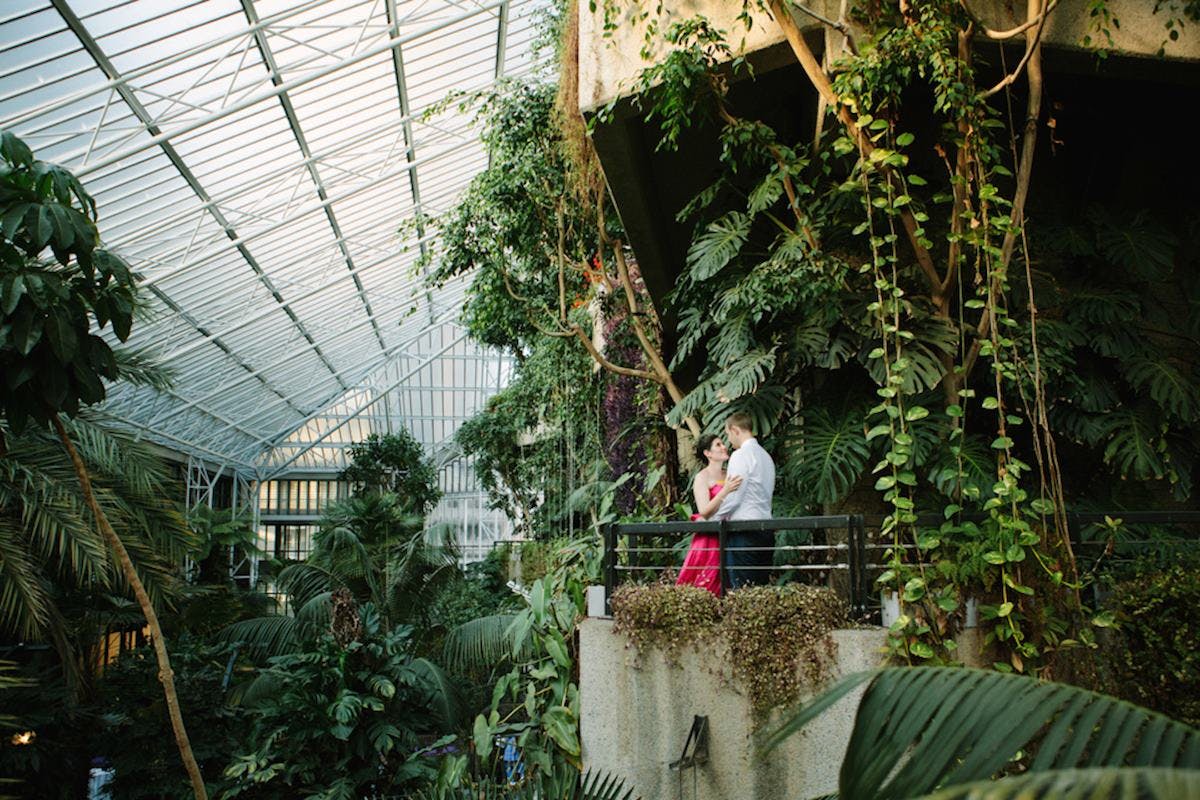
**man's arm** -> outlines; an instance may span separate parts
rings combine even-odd
[[[725,497],[717,512],[719,517],[726,518],[740,506],[745,496],[749,469],[745,452],[740,449],[735,451],[728,462],[726,480],[730,480],[735,476],[741,476],[743,480],[740,486]]]

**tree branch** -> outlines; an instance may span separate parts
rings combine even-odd
[[[789,4],[797,10],[825,25],[836,30],[843,35],[852,54],[857,55],[858,53],[854,40],[852,31],[842,18],[837,21],[827,18],[811,9],[792,0],[788,0]]]
[[[1016,37],[1042,22],[1058,5],[1059,0],[1053,0],[1035,19],[1030,19],[1018,26],[1007,30],[999,31],[989,28],[981,22],[979,18],[968,6],[966,0],[960,0],[960,4],[967,13],[976,23],[979,29],[987,38],[995,40],[1005,40]]]
[[[605,369],[616,374],[652,381],[660,384],[659,377],[650,372],[622,366],[609,361],[596,347],[582,327],[577,324],[571,324],[571,331],[584,345],[593,359]]]
[[[1028,52],[1028,81],[1029,87],[1022,149],[1016,179],[1016,185],[1011,214],[1011,227],[1002,242],[999,273],[1003,274],[1011,260],[1019,232],[1024,224],[1024,206],[1028,196],[1036,144],[1038,122],[1041,110],[1043,83],[1041,60],[1040,27],[1031,35],[1026,33],[1032,44]],[[962,380],[969,376],[980,353],[983,340],[988,336],[993,322],[989,304],[982,313],[976,332],[976,339],[963,363]],[[1028,0],[1031,16],[1043,0]]]
[[[784,6],[782,0],[767,0],[768,8],[783,31],[788,42],[810,81],[830,108],[834,108],[849,136],[857,141],[864,156],[868,158],[875,148],[870,139],[861,132],[850,113],[848,108],[840,103],[828,76],[810,49],[794,19]],[[928,250],[921,242],[917,232],[919,226],[910,209],[906,206],[899,210],[903,226],[920,268],[924,275],[935,303],[940,305],[942,280]],[[890,173],[890,168],[881,164],[880,169]]]
[[[1013,72],[1007,75],[994,86],[981,96],[985,99],[990,97],[1014,83],[1031,59],[1035,50],[1040,54],[1040,42],[1049,10],[1052,6],[1047,6],[1037,16],[1037,18],[1029,21],[1028,26],[1033,28],[1033,36],[1026,33],[1027,41],[1025,53]],[[1030,0],[1031,6],[1036,3],[1040,5],[1041,0]]]

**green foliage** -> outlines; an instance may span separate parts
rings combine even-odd
[[[29,429],[18,436],[0,422],[0,432],[8,446],[0,456],[0,632],[21,640],[53,642],[70,674],[80,676],[79,645],[90,646],[94,632],[86,629],[77,642],[72,631],[79,620],[68,619],[62,606],[64,595],[75,593],[95,596],[127,594],[126,582],[87,510],[75,472],[58,439],[46,430]],[[65,424],[91,474],[96,496],[132,558],[153,602],[160,604],[177,595],[180,586],[176,567],[198,544],[174,504],[165,499],[181,492],[172,482],[164,463],[149,447],[84,415]]]
[[[862,476],[870,457],[870,445],[863,431],[863,409],[848,409],[838,417],[827,409],[818,406],[810,411],[800,424],[790,430],[786,448],[789,454],[781,472],[781,477],[792,484],[812,503],[833,504],[845,497]]]
[[[772,749],[851,691],[866,685],[839,778],[839,796],[851,800],[919,797],[935,790],[994,778],[1020,759],[1022,769],[1031,774],[1088,767],[1179,767],[1194,770],[1200,767],[1200,731],[1155,713],[1104,695],[1063,684],[1040,682],[1029,677],[963,668],[920,667],[883,669],[849,676],[785,723],[766,743]],[[1003,792],[1006,779],[996,785]]]
[[[983,781],[954,786],[928,796],[929,800],[966,800],[972,798],[991,800],[1008,800],[1015,797],[1024,800],[1051,800],[1064,797],[1087,797],[1096,800],[1170,800],[1174,798],[1195,796],[1200,790],[1200,771],[1146,767],[1098,768],[1048,771],[1010,777],[1001,782]]]
[[[847,609],[833,590],[798,584],[743,588],[720,598],[696,587],[661,583],[621,586],[612,597],[614,632],[623,634],[639,649],[655,647],[674,662],[682,649],[704,641],[726,647],[734,681],[746,691],[756,717],[763,719],[771,710],[793,704],[802,688],[818,686],[828,674],[833,645],[827,634],[847,621]]]
[[[339,476],[340,480],[348,481],[358,493],[374,492],[394,494],[413,513],[420,515],[429,513],[441,497],[436,469],[421,446],[407,430],[402,428],[396,433],[369,435],[366,439],[351,446],[348,452],[351,462]]]
[[[95,204],[81,184],[66,169],[36,160],[27,146],[10,132],[0,131],[0,332],[0,409],[14,433],[23,431],[28,420],[43,426],[60,411],[73,417],[83,407],[105,399],[104,381],[119,377],[118,361],[103,337],[92,331],[93,322],[99,330],[109,325],[121,342],[129,336],[134,310],[137,280],[120,257],[98,247]]]
[[[494,507],[505,511],[523,536],[546,538],[568,526],[571,491],[591,479],[593,469],[601,455],[597,419],[601,382],[592,368],[593,362],[575,341],[548,337],[520,361],[508,386],[489,400],[485,409],[460,427],[455,439],[467,455],[474,457],[474,468]]]
[[[717,31],[706,19],[668,17],[660,5],[603,3],[605,21],[643,26],[647,65],[634,88],[647,121],[658,124],[658,147],[673,149],[694,126],[716,122],[717,176],[678,213],[679,221],[694,226],[687,257],[670,298],[680,329],[672,366],[700,365],[699,381],[667,418],[675,424],[690,416],[709,425],[735,410],[750,411],[767,447],[781,454],[780,484],[786,506],[809,509],[846,502],[855,488],[873,482],[886,515],[881,538],[890,546],[883,581],[914,605],[892,634],[893,654],[906,660],[954,659],[952,637],[963,592],[982,597],[988,641],[1001,647],[1003,668],[1036,670],[1072,643],[1092,644],[1072,554],[1063,546],[1061,516],[1053,513],[1086,486],[1118,485],[1112,478],[1169,484],[1180,501],[1191,494],[1200,397],[1195,326],[1176,323],[1193,319],[1195,227],[1167,222],[1146,211],[1038,212],[1039,226],[1022,231],[1025,163],[1017,153],[1019,121],[1013,102],[977,84],[971,13],[962,3],[941,0],[910,7],[863,3],[851,9],[854,43],[828,72],[837,101],[818,138],[788,139],[765,122],[741,116],[729,84],[749,72],[732,54],[735,32]],[[767,4],[747,1],[739,19],[749,25]],[[946,525],[917,527],[918,511],[943,516]],[[959,522],[963,512],[987,517],[981,524]],[[1055,450],[1054,437],[1082,445]],[[915,565],[918,554],[935,568],[926,572]]]
[[[81,706],[77,693],[64,678],[61,667],[53,658],[26,651],[19,666],[8,662],[0,671],[0,709],[4,710],[0,724],[0,797],[31,798],[50,800],[75,800],[85,792],[89,755],[88,732],[101,725],[92,708]],[[13,741],[14,734],[31,734],[23,745]]]
[[[257,536],[252,519],[248,514],[237,514],[231,509],[213,509],[201,503],[189,510],[187,517],[188,524],[200,542],[193,557],[198,564],[198,571],[194,579],[199,584],[232,585],[230,572],[231,548],[244,553],[258,555],[256,548]]]
[[[827,633],[847,622],[847,612],[843,602],[834,590],[798,584],[790,584],[782,587],[752,587],[729,593],[722,601],[722,634],[728,644],[734,679],[746,689],[753,711],[764,716],[773,709],[789,706],[795,702],[802,688],[819,686],[828,675],[834,647]]]
[[[115,774],[111,787],[114,796],[134,800],[157,798],[185,798],[193,796],[187,776],[178,769],[179,759],[157,675],[157,665],[149,647],[128,652],[105,669],[90,707],[100,721],[91,727],[91,751],[107,760]],[[250,710],[229,705],[229,684],[237,651],[228,645],[214,646],[186,637],[172,640],[172,666],[184,716],[188,720],[190,742],[208,786],[218,785],[231,753],[237,752],[253,719]]]
[[[245,643],[254,653],[274,655],[292,652],[312,642],[329,624],[332,593],[345,588],[358,603],[371,603],[381,617],[384,628],[426,620],[430,602],[443,587],[460,575],[451,554],[428,543],[409,502],[394,494],[372,492],[344,500],[329,507],[313,540],[313,551],[306,560],[288,564],[279,573],[275,581],[291,602],[295,615],[279,614],[236,622],[223,632],[224,639]]]
[[[615,589],[611,601],[614,623],[613,632],[625,635],[639,651],[651,647],[661,650],[672,663],[677,660],[679,652],[712,635],[721,615],[721,600],[708,591],[695,586],[659,582],[645,585],[628,584]]]
[[[1200,575],[1194,567],[1177,566],[1163,571],[1141,574],[1117,586],[1106,604],[1115,612],[1117,627],[1111,648],[1114,694],[1173,717],[1193,726],[1200,726],[1200,655],[1195,648],[1200,636]]]
[[[420,793],[416,796],[422,800],[635,800],[634,790],[626,788],[621,780],[613,776],[601,773],[590,772],[582,775],[567,773],[557,777],[526,780],[513,785],[491,781],[471,782],[459,774],[447,775],[451,788],[436,787],[430,791]]]
[[[361,636],[343,645],[330,634],[321,635],[312,650],[273,658],[266,672],[272,686],[250,709],[254,719],[249,739],[250,752],[236,756],[226,770],[230,797],[283,798],[305,797],[346,800],[405,791],[435,777],[436,769],[420,743],[420,735],[437,732],[439,719],[435,699],[439,691],[413,658],[409,627],[400,626],[386,631],[374,606],[367,604],[360,607]]]
[[[584,587],[600,580],[600,554],[597,539],[589,536],[563,544],[558,550],[553,569],[530,585],[524,608],[509,618],[495,617],[474,633],[489,632],[493,639],[473,649],[460,649],[464,656],[474,652],[486,657],[503,656],[492,663],[503,669],[494,687],[489,710],[475,717],[472,739],[474,750],[485,775],[489,774],[499,756],[497,737],[514,735],[526,767],[526,776],[537,784],[546,780],[559,787],[573,787],[580,777],[581,745],[579,734],[579,699],[575,626],[584,609]],[[461,761],[456,769],[460,774],[465,767]]]
[[[473,288],[464,307],[464,322],[475,341],[521,354],[537,348],[545,338],[537,326],[559,319],[559,277],[564,281],[564,299],[571,307],[591,295],[591,282],[583,267],[600,245],[594,217],[578,203],[570,202],[570,156],[556,119],[555,100],[557,88],[553,83],[529,82],[506,85],[475,100],[483,128],[482,139],[489,156],[489,166],[474,178],[460,201],[447,215],[431,221],[437,230],[435,279],[444,281],[470,273]]]

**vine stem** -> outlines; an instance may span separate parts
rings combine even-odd
[[[829,107],[836,110],[836,114],[849,136],[857,142],[861,152],[868,158],[875,148],[872,142],[858,127],[848,108],[840,102],[827,74],[809,47],[801,31],[782,0],[767,0],[767,6],[782,30],[790,46],[810,81]],[[923,245],[917,232],[920,227],[911,210],[906,205],[899,212],[903,226],[920,268],[929,286],[933,301],[937,305],[941,304],[943,281],[928,249]],[[881,164],[880,168],[886,172],[891,172],[890,166]]]
[[[182,716],[174,682],[174,676],[161,627],[155,609],[123,543],[112,527],[104,511],[96,499],[88,470],[58,414],[51,417],[53,426],[71,461],[87,505],[94,516],[101,534],[115,554],[123,574],[133,591],[147,622],[159,669],[158,677],[163,689],[169,716],[178,749],[191,783],[196,800],[208,800],[207,791],[192,749]]]
[[[1037,128],[1042,106],[1043,81],[1041,65],[1040,27],[1036,35],[1025,34],[1032,40],[1031,54],[1026,64],[1028,95],[1020,161],[1018,165],[1016,185],[1011,213],[1011,226],[1002,243],[1000,261],[1001,271],[1006,270],[1014,251],[1018,233],[1024,223],[1024,209],[1029,190],[1037,140]],[[988,335],[994,321],[989,308],[983,309],[976,330],[976,338],[963,364],[963,377],[969,375],[977,360],[983,341]],[[1041,7],[1041,0],[1029,0],[1030,16],[1035,16]]]

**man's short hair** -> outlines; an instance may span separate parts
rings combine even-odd
[[[752,434],[754,433],[753,421],[750,415],[744,412],[735,412],[726,419],[726,427],[735,427],[740,428]]]

